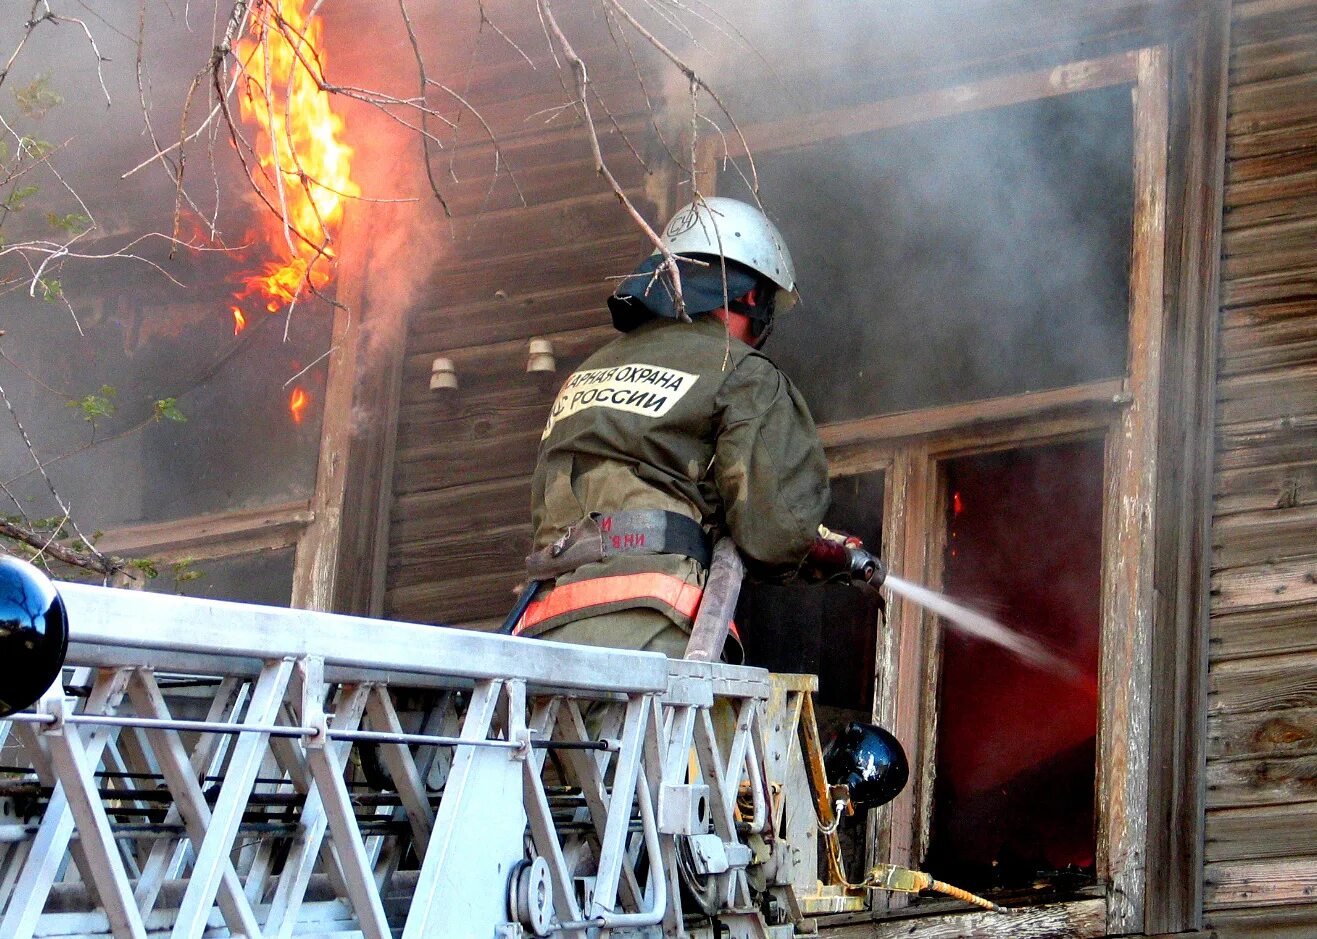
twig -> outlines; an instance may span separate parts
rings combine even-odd
[[[22,543],[36,549],[38,555],[47,554],[59,561],[106,577],[110,577],[125,570],[127,562],[120,558],[103,554],[92,549],[87,553],[79,552],[65,546],[52,538],[48,539],[0,517],[0,535]],[[79,535],[83,544],[89,544]]]
[[[575,75],[580,111],[584,116],[596,172],[606,180],[620,203],[653,244],[664,259],[659,269],[667,273],[674,295],[674,305],[679,319],[688,323],[691,319],[686,312],[679,271],[676,259],[659,236],[636,208],[603,159],[600,143],[588,102],[589,82],[586,64],[579,56],[560,26],[553,12],[550,0],[537,0],[542,18],[557,40]]]

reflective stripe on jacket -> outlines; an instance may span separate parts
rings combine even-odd
[[[704,590],[678,578],[658,571],[634,574],[597,577],[565,584],[554,588],[530,604],[513,631],[513,635],[518,635],[546,621],[571,613],[589,615],[592,611],[622,604],[634,606],[637,601],[657,601],[669,607],[687,621],[695,619]],[[739,643],[739,634],[733,622],[729,630]]]

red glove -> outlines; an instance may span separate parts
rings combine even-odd
[[[846,583],[867,583],[878,588],[886,577],[886,569],[879,558],[864,549],[861,539],[828,530],[820,526],[820,533],[812,543],[802,567],[802,572],[807,579],[822,581],[838,581]]]

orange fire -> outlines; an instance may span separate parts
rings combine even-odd
[[[234,335],[237,336],[246,328],[247,322],[246,318],[241,309],[237,306],[233,306],[232,311],[234,322]]]
[[[295,423],[301,423],[306,408],[309,403],[309,397],[303,389],[299,387],[295,387],[291,394],[289,402],[289,409]]]
[[[345,202],[361,193],[350,175],[353,149],[343,142],[344,120],[332,110],[330,96],[322,89],[325,57],[321,44],[323,25],[319,17],[309,17],[305,8],[312,0],[265,0],[254,7],[249,35],[238,43],[238,57],[244,72],[244,93],[238,97],[243,118],[257,126],[256,148],[263,173],[255,173],[265,199],[276,208],[279,217],[270,214],[265,238],[279,259],[269,262],[262,273],[248,277],[238,297],[261,296],[273,314],[311,289],[323,288],[330,280],[335,256],[332,244],[342,220]]]

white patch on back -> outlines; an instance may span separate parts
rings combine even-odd
[[[698,379],[697,375],[667,368],[639,363],[576,372],[569,377],[554,402],[542,436],[545,440],[558,422],[592,407],[604,407],[654,418],[664,416],[688,392]]]

